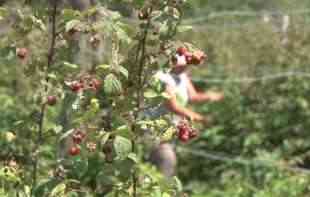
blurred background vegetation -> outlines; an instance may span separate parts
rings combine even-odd
[[[194,197],[215,197],[219,196],[244,197],[254,196],[258,197],[309,196],[310,192],[310,150],[310,108],[310,92],[309,73],[310,30],[309,26],[310,16],[310,1],[304,0],[237,0],[233,1],[223,0],[188,0],[185,9],[183,24],[192,26],[191,30],[180,33],[178,38],[184,41],[195,43],[207,53],[209,57],[208,63],[192,70],[193,79],[198,87],[205,90],[215,88],[224,91],[226,98],[224,102],[215,104],[205,104],[195,108],[206,114],[212,114],[218,122],[209,129],[202,128],[202,135],[196,140],[188,144],[178,144],[178,174],[183,182],[185,189]],[[13,131],[18,125],[18,120],[32,117],[28,110],[31,106],[30,96],[33,90],[29,84],[37,82],[23,76],[21,66],[12,60],[14,55],[9,47],[3,48],[0,42],[0,130],[3,139],[7,131]],[[128,1],[101,1],[119,11],[126,17],[135,18],[130,7],[126,6]],[[0,145],[2,154],[19,148],[11,146],[6,140],[1,140]],[[0,36],[6,36],[5,28],[0,25]]]

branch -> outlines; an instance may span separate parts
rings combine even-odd
[[[38,132],[38,137],[34,152],[35,160],[34,158],[33,167],[33,175],[32,179],[33,179],[31,191],[32,195],[35,187],[36,187],[37,183],[37,175],[39,159],[37,155],[36,155],[38,150],[40,146],[43,142],[43,132],[44,120],[46,108],[46,103],[43,103],[41,107],[40,118],[38,124],[39,127]],[[56,20],[57,10],[58,0],[53,0],[52,3],[51,20],[52,28],[52,32],[51,45],[50,45],[47,57],[47,66],[45,72],[46,77],[45,78],[47,84],[49,80],[48,74],[49,68],[50,68],[52,64],[55,51],[55,44],[57,35],[56,30]],[[48,89],[47,85],[46,84],[44,90],[46,93]]]
[[[137,97],[137,109],[138,109],[134,116],[134,122],[136,122],[138,115],[139,112],[141,108],[141,103],[142,103],[141,99],[143,99],[141,95],[142,95],[143,92],[144,80],[142,80],[144,67],[145,63],[146,47],[146,43],[147,37],[151,22],[151,18],[148,18],[147,24],[143,32],[143,36],[138,45],[136,60],[137,64],[138,62],[138,57],[141,50],[141,54],[139,62],[138,78]],[[135,169],[132,175],[133,185],[133,197],[137,197],[137,177]],[[132,152],[135,152],[135,139],[133,139],[132,142]],[[134,123],[132,126],[132,130],[135,134],[136,127]],[[152,12],[152,7],[149,9],[151,9],[150,12]]]

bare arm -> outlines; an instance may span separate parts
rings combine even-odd
[[[193,111],[178,104],[176,96],[172,88],[168,86],[166,88],[166,92],[168,93],[170,97],[166,104],[167,104],[169,110],[170,110],[180,116],[188,118],[194,121],[203,121],[205,118],[200,114]]]
[[[224,96],[223,93],[211,91],[203,92],[198,92],[195,88],[192,82],[188,77],[187,79],[187,86],[189,94],[190,101],[195,102],[215,101],[219,101],[223,100]]]

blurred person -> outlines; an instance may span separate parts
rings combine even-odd
[[[210,117],[198,113],[187,107],[187,103],[200,103],[210,101],[214,102],[223,100],[224,96],[223,93],[213,91],[201,92],[196,90],[188,74],[188,69],[193,65],[198,65],[203,63],[207,56],[201,51],[194,51],[193,53],[189,52],[187,48],[183,47],[177,48],[177,53],[172,62],[170,72],[166,73],[160,71],[155,75],[165,86],[165,91],[169,96],[169,98],[164,105],[166,109],[174,114],[172,120],[176,127],[184,119],[188,119],[195,122],[199,122],[208,125],[211,121]],[[150,157],[151,162],[156,165],[161,172],[167,177],[174,176],[177,163],[176,153],[172,144],[167,142],[163,142],[153,148]]]

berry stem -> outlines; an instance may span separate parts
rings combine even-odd
[[[32,182],[31,192],[31,196],[32,196],[37,184],[37,175],[39,160],[39,158],[37,154],[40,147],[43,142],[43,132],[44,122],[46,107],[46,102],[41,105],[40,117],[38,123],[39,128],[38,131],[38,135],[36,144],[34,150],[34,156]],[[53,0],[51,6],[52,6],[51,13],[51,18],[52,30],[51,34],[52,34],[51,40],[51,44],[48,52],[47,59],[47,66],[45,72],[45,79],[48,84],[48,80],[49,82],[48,71],[49,69],[52,64],[55,51],[56,33],[56,18],[57,12],[58,0]],[[47,92],[48,88],[46,84],[43,91]]]

